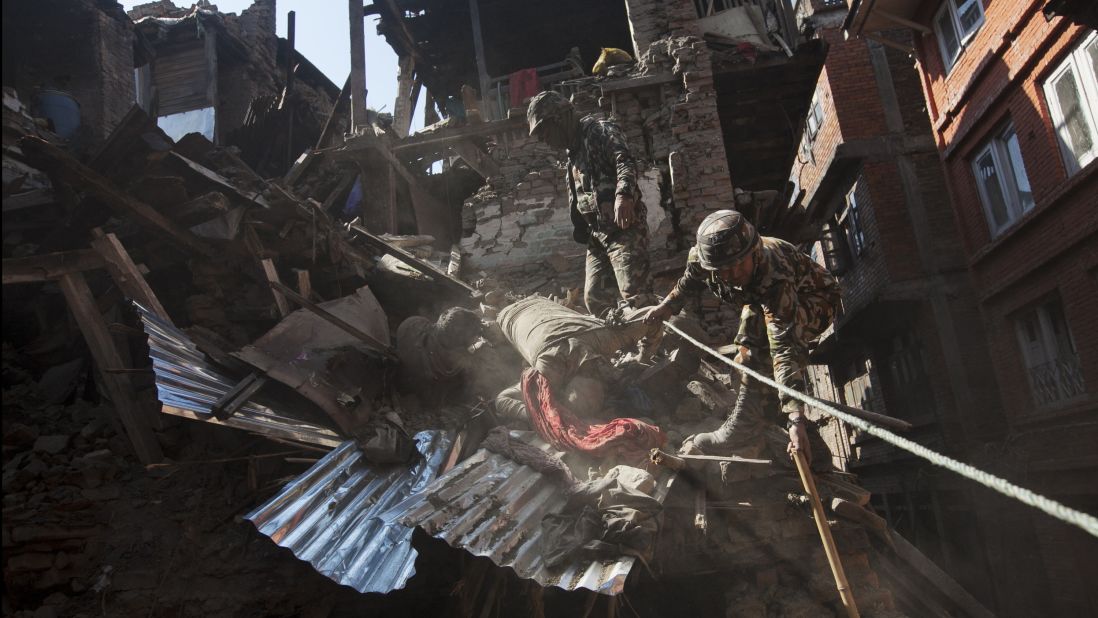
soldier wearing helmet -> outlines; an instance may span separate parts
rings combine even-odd
[[[760,236],[754,226],[739,213],[731,210],[719,210],[706,217],[698,228],[696,244],[689,252],[685,273],[664,300],[648,312],[645,320],[651,323],[661,322],[681,310],[688,295],[699,292],[706,287],[723,300],[743,307],[736,343],[740,346],[738,361],[759,370],[772,367],[776,382],[803,392],[805,385],[803,371],[808,363],[808,345],[828,327],[840,302],[840,285],[825,269],[785,240]],[[742,407],[760,406],[768,391],[744,376],[736,410],[718,430],[694,436],[689,441],[697,451],[713,451],[734,447],[733,426]],[[790,449],[796,448],[811,457],[803,404],[783,394],[780,399],[790,437]]]
[[[623,299],[636,308],[651,302],[646,211],[638,190],[636,164],[621,129],[615,123],[590,116],[578,118],[574,106],[558,92],[546,91],[531,99],[527,112],[530,135],[556,149],[567,149],[567,172],[571,218],[574,226],[573,236],[576,241],[587,245],[586,272],[584,291],[585,304],[591,314],[603,317]]]

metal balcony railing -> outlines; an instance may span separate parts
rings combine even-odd
[[[1081,366],[1077,355],[1069,355],[1056,360],[1029,368],[1029,374],[1035,402],[1038,406],[1044,406],[1075,397],[1085,392],[1085,386]]]

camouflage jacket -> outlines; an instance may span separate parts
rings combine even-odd
[[[716,272],[703,269],[698,260],[696,247],[690,250],[685,271],[670,295],[672,309],[676,312],[681,309],[687,295],[692,295],[707,287],[722,300],[740,306],[751,305],[760,307],[765,315],[776,379],[787,386],[793,377],[807,362],[807,339],[814,339],[829,324],[840,302],[841,290],[837,281],[825,268],[784,240],[764,236],[760,238],[761,250],[750,283],[741,288],[728,285],[719,278]]]
[[[568,149],[568,174],[570,206],[573,222],[576,226],[575,234],[577,242],[586,242],[589,227],[597,227],[599,218],[599,204],[613,204],[615,196],[624,195],[639,198],[637,179],[637,163],[630,151],[624,135],[616,123],[591,116],[586,116],[579,121],[580,126],[575,144]],[[607,218],[604,211],[601,218]]]

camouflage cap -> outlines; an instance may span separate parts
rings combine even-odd
[[[746,220],[741,213],[731,210],[719,210],[708,215],[698,227],[696,242],[698,256],[700,265],[707,270],[715,270],[736,263],[748,255],[759,244],[759,234],[752,224]]]
[[[559,93],[552,91],[544,91],[532,98],[527,108],[527,117],[529,128],[529,135],[533,135],[538,125],[545,121],[559,119],[574,114],[574,106],[569,100]]]

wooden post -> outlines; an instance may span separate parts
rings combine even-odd
[[[414,79],[414,58],[410,56],[400,56],[398,63],[398,82],[396,99],[394,103],[394,114],[393,127],[398,136],[403,138],[408,136],[411,118],[414,111],[414,103],[412,99],[412,90]]]
[[[469,0],[469,4],[473,38],[475,55],[478,73],[479,85],[479,98],[484,99],[487,95],[489,77],[487,73],[479,9],[478,0]]]
[[[171,318],[156,296],[124,247],[114,234],[104,234],[100,228],[95,228],[92,232],[95,238],[92,242],[92,246],[102,257],[109,272],[116,283],[125,295],[131,299],[139,302],[167,323],[172,324]]]
[[[313,294],[311,284],[311,279],[309,271],[304,269],[298,269],[296,271],[298,291],[303,298],[311,299]]]
[[[792,455],[805,490],[809,497],[816,525],[843,604],[849,618],[859,618],[859,613],[842,565],[816,486],[814,478],[802,451],[793,451]]]
[[[316,144],[315,149],[320,149],[324,147],[330,139],[338,123],[339,116],[343,113],[343,109],[348,106],[350,89],[350,74],[341,89],[338,97],[334,104],[326,120],[320,136]]]
[[[293,100],[295,39],[295,26],[296,16],[295,11],[289,11],[287,15],[287,55],[285,84],[286,92],[284,99],[287,121],[287,157],[286,164],[288,169],[294,162],[293,132],[294,110]]]
[[[266,258],[261,260],[262,267],[267,278],[270,283],[281,285],[277,270],[272,259]],[[290,313],[289,305],[285,297],[278,288],[272,287],[272,293],[275,299],[280,316],[284,318]]]
[[[103,384],[121,419],[122,423],[140,461],[145,464],[158,463],[163,459],[161,448],[150,428],[150,421],[142,410],[128,377],[112,371],[123,367],[123,362],[82,273],[72,272],[61,275],[58,281],[70,309],[83,335],[100,373]]]
[[[351,113],[350,132],[354,133],[359,126],[367,124],[365,57],[364,30],[364,9],[362,0],[348,0],[350,39],[350,93]]]

